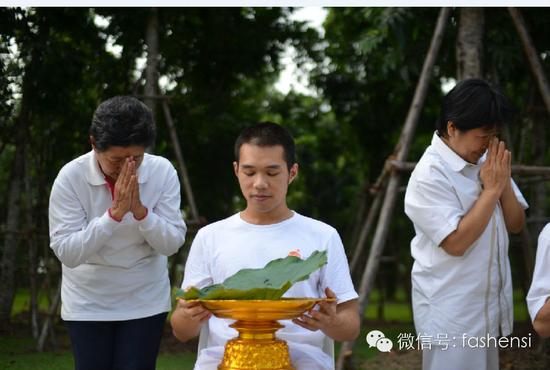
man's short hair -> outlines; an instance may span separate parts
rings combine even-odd
[[[291,134],[284,128],[276,123],[268,122],[263,122],[247,128],[243,130],[235,141],[234,150],[235,160],[239,163],[240,151],[243,144],[250,144],[262,147],[267,147],[281,145],[283,148],[285,162],[286,160],[288,171],[296,162],[295,142]]]
[[[95,110],[89,132],[93,138],[95,146],[99,151],[104,151],[113,146],[119,146],[123,147],[134,146],[142,146],[146,148],[150,146],[154,143],[156,132],[155,126],[151,110],[143,103],[134,97],[128,96],[115,96],[101,103]]]
[[[439,119],[436,124],[436,128],[438,132],[439,136],[447,136],[447,124],[450,120],[459,130],[464,132],[476,128],[498,128],[508,121],[513,117],[515,110],[506,97],[497,89],[491,86],[484,80],[471,78],[473,79],[466,79],[458,83],[444,98]]]

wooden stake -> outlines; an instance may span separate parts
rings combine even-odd
[[[527,30],[526,24],[520,12],[517,8],[509,7],[508,9],[520,38],[522,42],[533,73],[541,94],[548,113],[550,114],[550,87],[545,75],[539,56],[535,48],[532,40]]]
[[[378,214],[382,200],[383,195],[383,191],[379,191],[376,195],[374,200],[369,209],[367,217],[364,223],[354,250],[354,254],[352,260],[350,264],[350,271],[353,276],[358,264],[360,260],[362,260],[361,256],[363,255],[364,247],[373,225],[376,217]]]
[[[167,101],[163,99],[162,103],[163,109],[173,146],[176,157],[178,162],[180,178],[181,178],[188,203],[190,207],[192,219],[193,222],[198,223],[199,221],[199,214],[196,205],[186,166],[184,160],[176,130],[175,128]]]
[[[451,11],[451,8],[441,8],[430,45],[407,117],[398,143],[396,147],[396,160],[405,161],[409,151],[413,136],[426,95],[436,58],[441,45],[446,23]],[[393,211],[399,185],[399,173],[394,171],[391,175],[386,190],[383,204],[364,273],[361,280],[359,295],[359,312],[363,313],[367,303],[367,298],[374,282]],[[343,342],[336,365],[336,369],[343,370],[346,363],[351,355],[355,341]]]
[[[512,174],[516,175],[529,176],[541,175],[544,176],[550,176],[550,167],[544,166],[538,166],[516,165],[512,165]],[[415,162],[402,162],[394,160],[389,161],[392,168],[400,172],[412,172],[417,163]],[[540,179],[540,181],[545,181],[545,179]]]
[[[46,339],[50,331],[55,329],[53,327],[53,322],[54,318],[57,314],[57,310],[61,299],[61,280],[60,278],[58,285],[54,298],[49,308],[47,316],[43,324],[38,343],[37,347],[37,351],[42,352],[44,349]]]

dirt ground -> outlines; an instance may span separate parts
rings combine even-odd
[[[532,347],[524,349],[501,349],[500,354],[500,370],[546,370],[550,369],[550,344],[548,339],[544,344],[540,342],[537,335],[533,331],[530,322],[519,326],[511,336],[525,337],[531,334],[533,339]],[[392,351],[389,353],[381,353],[370,359],[360,364],[358,368],[373,370],[421,370],[421,351],[415,350],[409,351]]]
[[[381,354],[361,364],[360,369],[379,370],[421,370],[421,351],[408,351],[406,352],[394,352],[387,354]],[[501,351],[500,356],[500,370],[546,370],[550,368],[547,355],[538,354],[536,349],[527,351],[525,350]]]

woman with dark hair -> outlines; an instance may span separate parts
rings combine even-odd
[[[170,286],[167,268],[167,257],[175,253],[184,242],[186,227],[180,211],[180,186],[175,169],[167,159],[145,153],[145,149],[153,143],[155,138],[155,127],[150,109],[137,99],[126,96],[118,96],[103,102],[95,111],[90,130],[91,151],[66,164],[59,173],[52,188],[49,207],[50,246],[62,264],[62,304],[61,315],[69,331],[77,370],[102,370],[117,369],[139,370],[154,369],[167,312],[171,309]]]
[[[412,291],[414,322],[420,343],[429,344],[423,346],[423,369],[499,369],[497,341],[500,336],[508,336],[512,331],[513,316],[511,275],[508,257],[508,232],[518,233],[524,225],[527,203],[511,177],[511,155],[504,142],[497,138],[498,129],[511,118],[513,109],[505,97],[485,81],[478,79],[469,79],[460,82],[445,96],[441,111],[441,116],[431,142],[411,175],[405,197],[405,212],[413,222],[416,234],[411,243],[411,252],[415,261],[412,270]]]

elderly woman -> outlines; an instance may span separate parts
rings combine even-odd
[[[184,242],[186,227],[180,212],[180,186],[175,169],[167,159],[145,153],[145,149],[155,141],[155,128],[151,111],[143,103],[132,97],[118,96],[103,102],[95,111],[90,129],[91,151],[71,161],[62,168],[55,181],[51,192],[49,209],[50,246],[62,264],[62,304],[61,315],[69,331],[77,370],[140,369],[154,369],[166,315],[171,309],[170,286],[167,268],[167,257],[175,253]]]
[[[508,232],[517,233],[522,229],[525,219],[524,210],[528,205],[511,177],[511,153],[497,137],[499,127],[509,119],[512,108],[505,97],[483,80],[469,79],[460,82],[445,96],[436,133],[412,174],[405,194],[405,212],[413,222],[416,234],[411,244],[411,252],[415,261],[412,270],[412,293],[414,320],[418,335],[430,341],[430,345],[423,348],[423,369],[461,370],[465,369],[494,370],[499,368],[498,349],[494,344],[500,335],[507,336],[512,332],[513,317],[511,272],[508,257]],[[474,345],[489,337],[494,338],[487,347]]]

